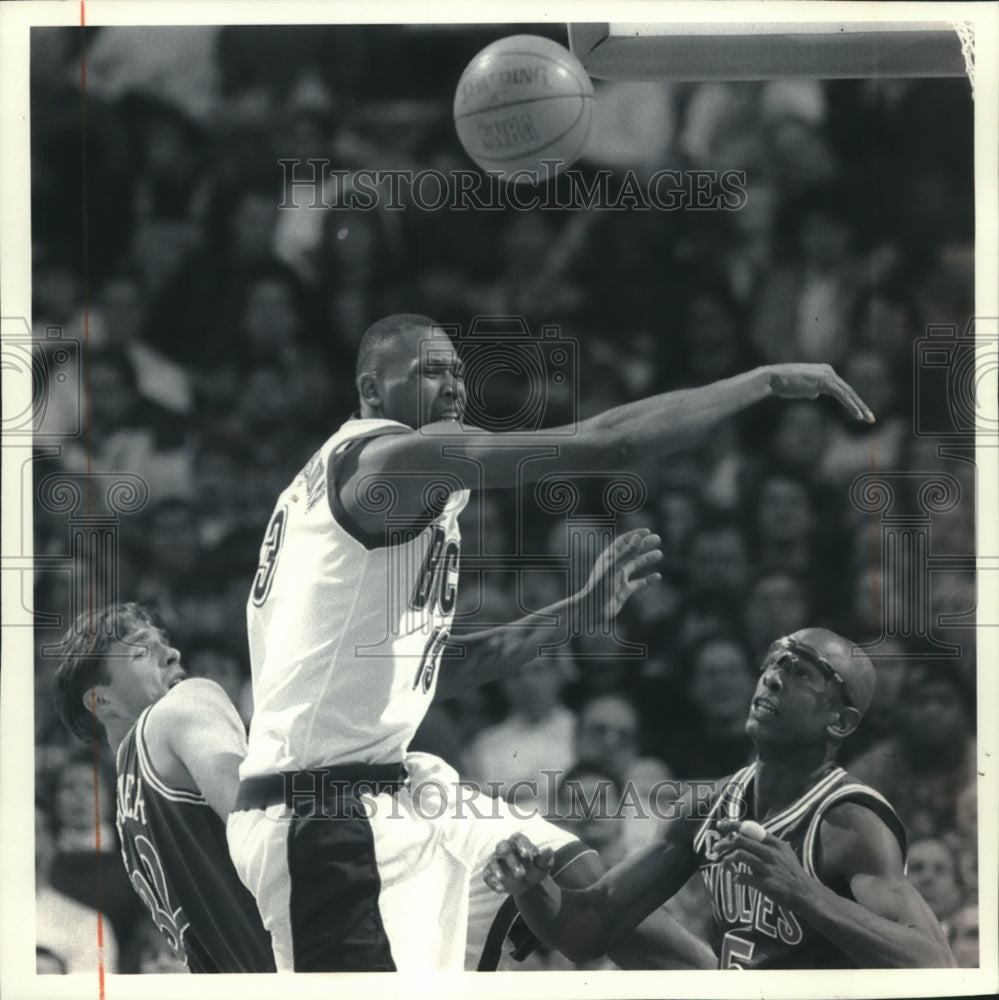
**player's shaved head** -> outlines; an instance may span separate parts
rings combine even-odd
[[[840,675],[851,702],[862,714],[866,713],[872,700],[875,684],[875,671],[871,660],[849,640],[827,629],[819,628],[807,628],[795,632],[790,638],[808,646],[821,655]]]
[[[422,314],[403,313],[387,316],[377,321],[366,330],[361,339],[358,351],[356,370],[357,379],[364,373],[378,371],[384,358],[400,346],[407,334],[415,330],[422,331],[424,336],[430,337],[432,328],[439,325],[435,320]]]

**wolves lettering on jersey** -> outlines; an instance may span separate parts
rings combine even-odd
[[[716,847],[721,837],[716,824],[721,819],[740,820],[747,815],[746,805],[751,801],[751,785],[756,769],[755,763],[733,776],[694,838],[694,848],[701,862],[701,873],[712,902],[714,916],[723,935],[720,968],[798,967],[817,968],[848,967],[852,964],[847,956],[793,913],[754,887],[738,883],[735,876],[749,867],[720,859]],[[817,879],[818,829],[825,814],[833,805],[845,801],[857,802],[876,812],[897,835],[904,855],[905,832],[890,805],[875,791],[854,781],[839,767],[820,779],[797,800],[762,824],[769,833],[790,843],[807,873]]]
[[[360,495],[374,503],[389,499],[384,533],[370,537],[347,520],[331,476],[365,439],[388,433],[414,433],[411,428],[390,420],[351,419],[328,440],[276,501],[275,516],[284,510],[278,552],[265,543],[260,564],[267,578],[267,597],[255,601],[261,587],[249,597],[247,613],[255,707],[242,777],[347,763],[398,763],[430,704],[455,607],[460,543],[458,516],[469,496],[457,480],[448,482],[432,512],[419,524],[402,523],[391,511],[391,498],[419,485],[410,477],[379,476],[359,484]]]

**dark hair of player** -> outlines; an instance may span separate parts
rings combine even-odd
[[[55,676],[54,689],[54,703],[60,721],[80,740],[91,742],[96,734],[103,743],[107,741],[104,727],[84,705],[84,696],[96,685],[109,683],[109,677],[105,657],[114,642],[119,641],[121,636],[140,627],[156,627],[144,608],[134,603],[114,604],[95,611],[82,613],[67,633],[63,644],[64,652]]]

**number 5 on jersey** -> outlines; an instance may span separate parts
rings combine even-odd
[[[254,606],[261,607],[269,597],[281,545],[284,539],[287,508],[283,506],[274,513],[269,524],[261,547],[260,560],[254,579],[251,596]]]

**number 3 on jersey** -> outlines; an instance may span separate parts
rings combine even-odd
[[[284,538],[287,513],[287,507],[281,507],[273,515],[267,529],[260,553],[260,560],[251,592],[251,598],[255,606],[259,607],[263,605],[270,593],[280,548]]]

